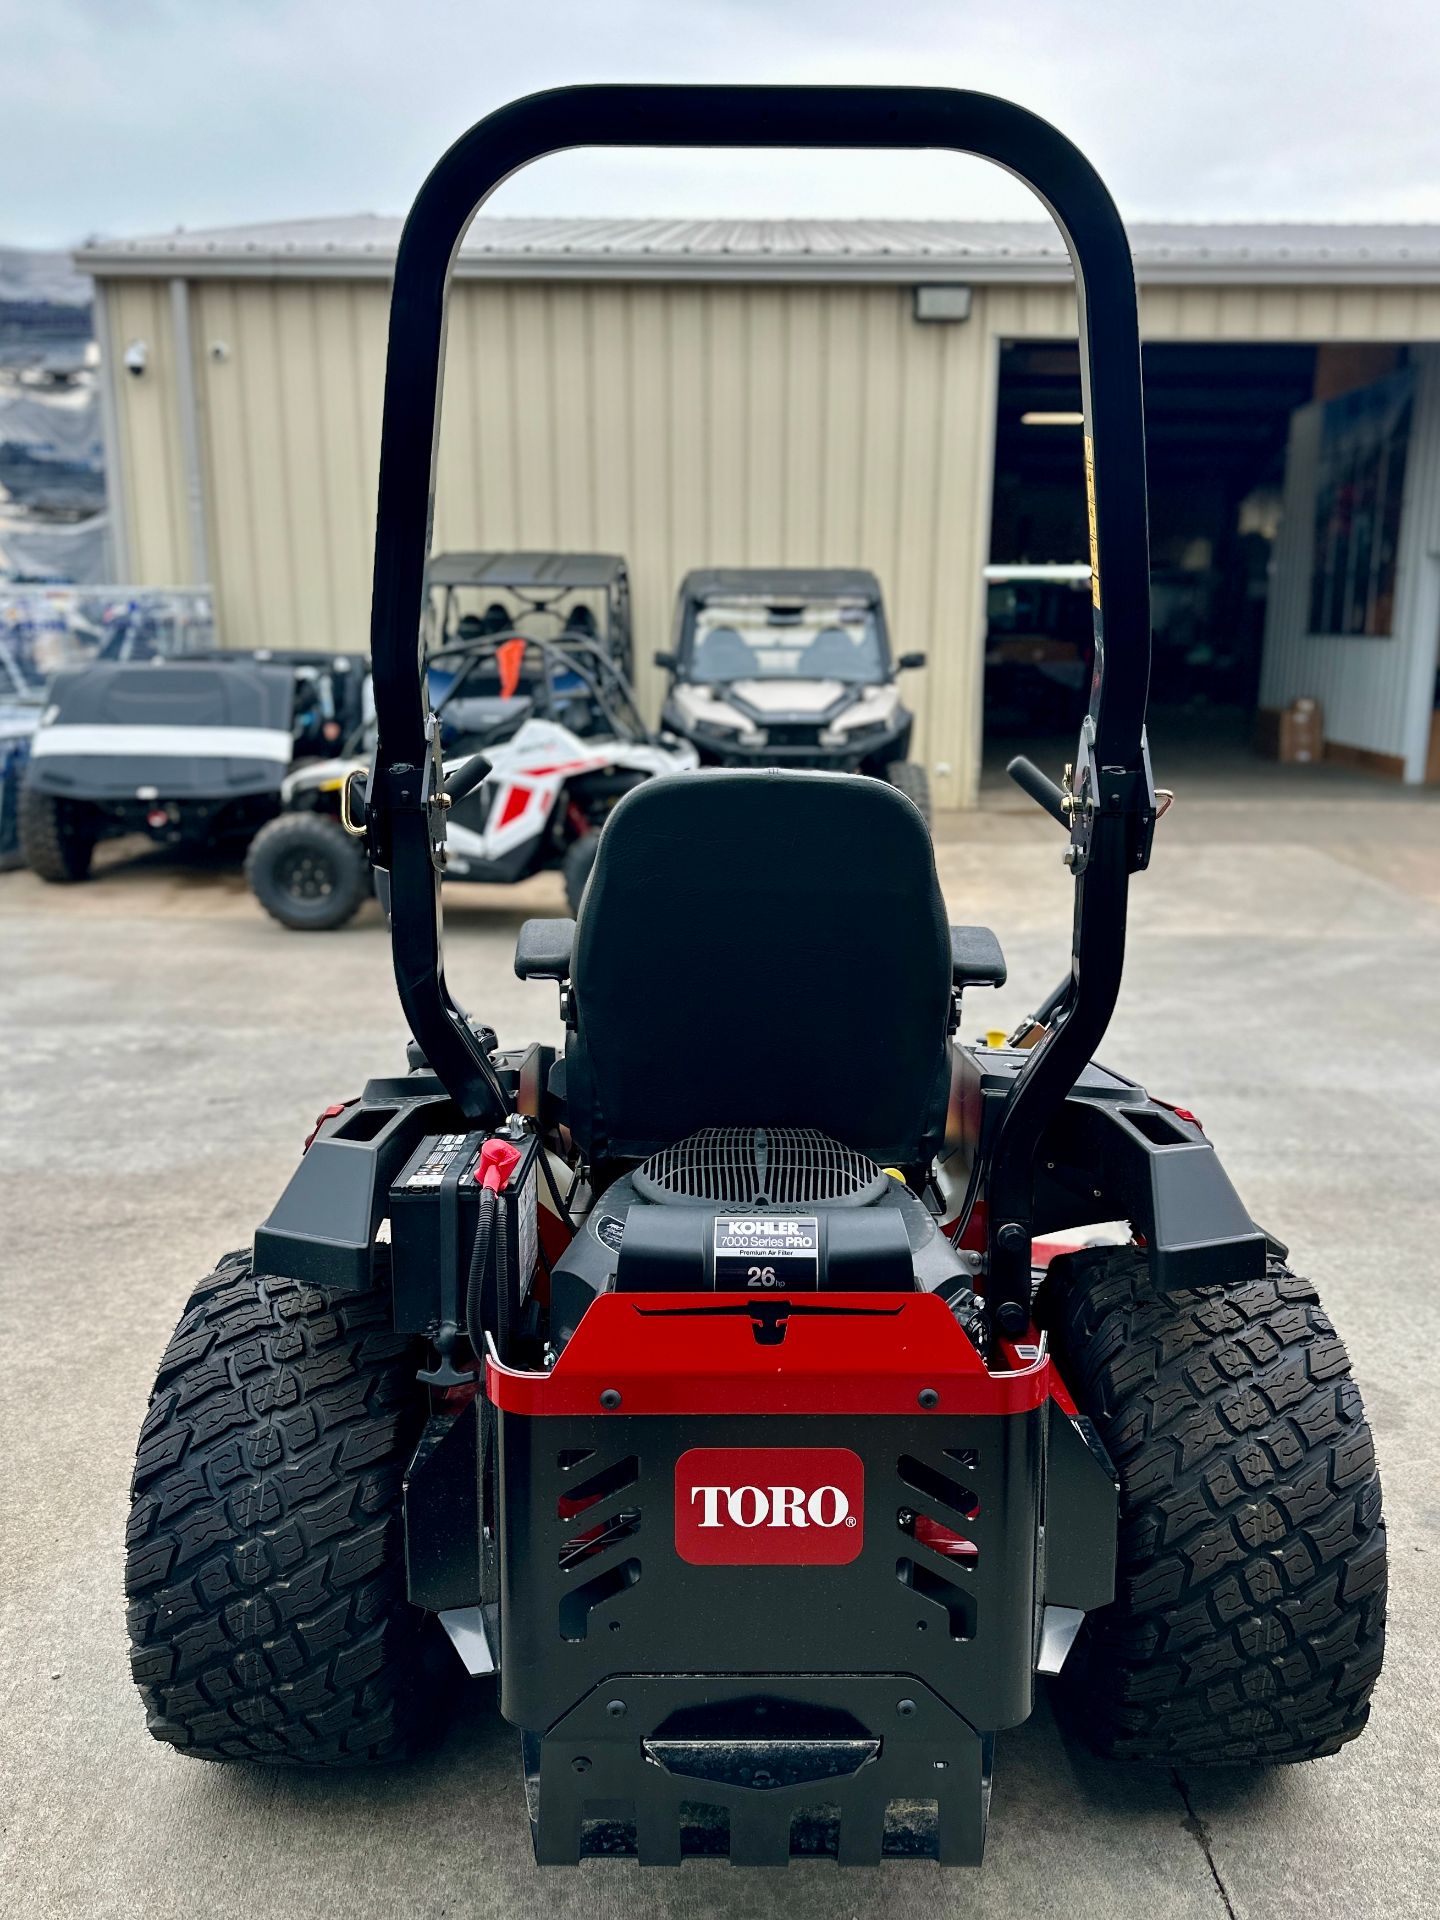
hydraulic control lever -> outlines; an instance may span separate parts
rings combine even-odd
[[[1026,756],[1018,755],[1010,760],[1006,767],[1007,774],[1059,824],[1068,831],[1070,827],[1069,795]]]
[[[492,764],[484,753],[477,753],[468,759],[445,779],[443,791],[447,802],[452,805],[464,799],[480,785],[492,770]]]

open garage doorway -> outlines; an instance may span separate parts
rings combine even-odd
[[[1150,724],[1152,742],[1173,752],[1204,740],[1206,749],[1248,754],[1256,709],[1271,549],[1278,525],[1290,417],[1315,391],[1316,349],[1306,345],[1166,343],[1143,348],[1150,520],[1154,640]],[[1046,765],[1070,757],[1089,688],[1090,591],[1077,347],[1066,342],[1005,342],[1001,347],[987,616],[984,716],[987,784],[1002,776],[1005,759],[1022,750]]]

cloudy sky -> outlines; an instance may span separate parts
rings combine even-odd
[[[1045,114],[1091,151],[1128,217],[1440,220],[1440,8],[1428,0],[968,0],[382,0],[0,0],[0,244],[66,245],[85,237],[354,211],[402,212],[432,159],[468,122],[517,93],[586,79],[941,83],[1004,93]],[[1026,212],[1028,196],[992,169],[939,156],[669,155],[650,153],[551,159],[509,182],[489,207],[497,213],[999,216]]]

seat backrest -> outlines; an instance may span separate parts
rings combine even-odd
[[[889,1164],[917,1165],[936,1151],[947,1097],[951,966],[947,918],[926,823],[908,798],[879,780],[853,775],[771,770],[713,770],[658,776],[626,795],[605,826],[578,917],[572,970],[573,1026],[567,1047],[567,1106],[572,1129],[590,1161],[645,1156],[707,1125],[812,1126]]]
[[[731,627],[715,627],[706,632],[696,645],[694,653],[694,672],[707,681],[727,681],[751,678],[755,670],[754,655],[737,630]]]

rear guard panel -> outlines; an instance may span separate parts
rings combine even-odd
[[[977,1865],[983,1848],[992,1733],[1029,1715],[1045,1581],[1041,1524],[1048,1428],[1065,1424],[1047,1357],[1016,1359],[1017,1373],[991,1377],[937,1298],[913,1295],[897,1320],[895,1296],[849,1296],[862,1311],[883,1301],[888,1321],[847,1321],[867,1376],[805,1364],[833,1353],[843,1328],[828,1318],[791,1320],[779,1346],[755,1340],[746,1312],[713,1295],[710,1325],[694,1327],[695,1295],[683,1320],[661,1321],[666,1342],[685,1325],[692,1373],[666,1376],[663,1343],[647,1361],[633,1295],[596,1301],[603,1344],[580,1333],[545,1377],[489,1367],[498,1479],[500,1710],[523,1731],[537,1859],[546,1864],[623,1851],[660,1864],[704,1852],[758,1865],[816,1853],[854,1862],[909,1855]],[[784,1479],[798,1449],[849,1450],[864,1467],[863,1506],[852,1541],[821,1564],[697,1564],[689,1529],[677,1541],[677,1465],[686,1454],[771,1452]],[[1090,1504],[1113,1571],[1114,1508]],[[867,1390],[880,1412],[844,1409]],[[658,1410],[687,1398],[709,1411]],[[621,1406],[601,1411],[602,1379]],[[686,1297],[646,1295],[650,1309]]]

